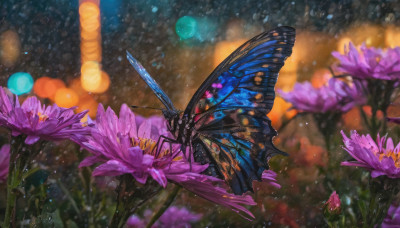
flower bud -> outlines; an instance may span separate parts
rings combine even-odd
[[[337,214],[336,215],[341,213],[341,203],[338,195],[335,190],[330,196],[328,200],[324,205],[324,212],[327,214],[333,215]]]

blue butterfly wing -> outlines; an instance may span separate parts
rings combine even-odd
[[[263,33],[246,42],[221,63],[206,80],[195,94],[185,110],[184,114],[192,117],[195,122],[196,137],[193,139],[194,157],[196,161],[210,164],[207,174],[221,177],[229,184],[235,194],[241,194],[249,190],[253,191],[252,184],[253,180],[260,180],[264,170],[268,168],[268,160],[275,154],[286,154],[276,149],[271,140],[276,134],[267,115],[272,108],[275,97],[274,87],[276,83],[279,71],[284,64],[284,60],[291,55],[295,39],[295,28],[285,27],[276,28],[268,32]]]

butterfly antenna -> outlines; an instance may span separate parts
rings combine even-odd
[[[133,109],[140,108],[145,109],[149,109],[158,110],[162,111],[162,108],[158,108],[145,106],[141,106],[131,105],[130,107]]]

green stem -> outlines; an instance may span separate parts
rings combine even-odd
[[[13,227],[15,227],[15,209],[17,197],[16,192],[17,192],[16,188],[18,187],[22,180],[21,169],[21,160],[19,159],[14,163],[10,164],[9,171],[9,175],[7,183],[8,183],[7,188],[7,200],[5,217],[4,224],[3,222],[4,227],[8,227],[12,224]]]
[[[134,178],[130,175],[127,174],[120,176],[120,184],[116,190],[118,195],[116,209],[113,216],[111,221],[109,227],[116,228],[123,227],[127,220],[130,215],[136,212],[137,209],[147,201],[157,194],[162,188],[158,183],[151,179],[149,179],[145,185],[136,185]]]
[[[16,218],[16,202],[19,196],[18,192],[18,188],[23,180],[23,170],[26,164],[27,159],[24,155],[19,153],[22,152],[22,137],[11,137],[10,153],[10,157],[9,170],[7,182],[7,192],[6,211],[4,220],[3,225],[6,228],[10,227],[11,224],[13,228],[16,227],[15,216]]]
[[[370,200],[367,211],[366,215],[363,219],[363,227],[375,227],[375,225],[380,225],[385,217],[387,213],[388,209],[393,201],[394,197],[398,194],[399,190],[399,184],[397,180],[388,178],[383,176],[384,177],[372,178],[370,176]]]
[[[60,188],[64,193],[69,201],[70,201],[72,206],[76,213],[77,213],[78,217],[81,217],[81,214],[79,209],[75,201],[71,195],[68,190],[62,183],[60,180],[57,180],[57,183]]]
[[[181,188],[181,186],[177,185],[175,185],[173,189],[167,197],[163,204],[153,215],[151,219],[147,225],[146,224],[146,228],[151,228],[151,227],[162,215],[169,207],[172,204],[176,197],[178,193]]]

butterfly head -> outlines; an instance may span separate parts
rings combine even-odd
[[[174,134],[175,130],[177,129],[177,125],[180,118],[181,111],[174,109],[175,110],[167,109],[162,109],[162,112],[165,118],[168,122],[168,126],[170,131]]]

